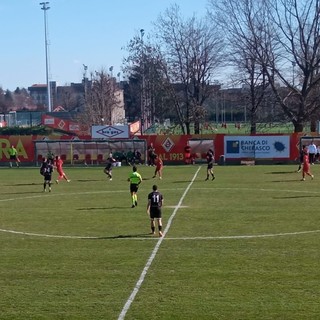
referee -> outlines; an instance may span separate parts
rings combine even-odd
[[[132,204],[132,208],[133,208],[138,205],[137,200],[137,194],[139,186],[142,181],[142,179],[141,175],[137,172],[137,168],[134,166],[133,165],[133,170],[129,176],[128,181],[129,183],[130,181],[130,189]]]

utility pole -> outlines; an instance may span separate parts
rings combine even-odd
[[[39,4],[43,7],[40,8],[44,11],[44,21],[45,41],[45,51],[46,69],[46,73],[47,93],[47,98],[48,108],[48,112],[50,112],[52,111],[51,100],[51,91],[49,77],[49,69],[48,50],[48,45],[49,47],[47,32],[47,10],[49,10],[51,8],[48,6],[49,2],[42,2]]]

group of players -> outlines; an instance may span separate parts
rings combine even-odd
[[[161,238],[163,236],[162,227],[162,215],[163,195],[158,190],[157,185],[153,185],[152,190],[148,195],[147,213],[150,219],[151,234],[155,235],[156,223],[158,230],[158,234]],[[51,192],[52,176],[55,168],[57,170],[58,178],[55,183],[59,183],[60,180],[64,179],[68,182],[70,182],[63,169],[63,161],[60,156],[44,158],[40,170],[40,174],[44,176],[43,192],[47,191]],[[130,182],[130,191],[132,204],[131,208],[135,208],[138,204],[138,200],[137,193],[143,177],[137,172],[137,167],[133,164],[132,171],[128,178],[128,182]],[[207,163],[207,176],[205,180],[208,180],[210,175],[213,181],[216,178],[213,171],[214,157],[213,149],[209,149],[206,155]],[[110,181],[112,181],[112,170],[114,165],[117,161],[113,156],[111,152],[106,161],[106,165],[103,172],[108,176]],[[162,159],[158,155],[154,155],[154,161],[155,169],[153,178],[159,177],[159,179],[162,179],[163,163]]]
[[[55,169],[57,170],[58,176],[56,183],[58,183],[63,179],[65,179],[68,183],[72,180],[69,180],[63,169],[63,161],[59,156],[54,157],[43,158],[42,164],[40,168],[40,173],[44,178],[43,188],[43,192],[46,192],[48,186],[48,191],[51,192],[52,179],[52,175]]]
[[[151,234],[155,234],[156,223],[157,221],[158,234],[161,238],[163,236],[162,229],[162,214],[163,196],[158,190],[157,184],[152,186],[152,192],[148,194],[148,198],[147,213],[150,218],[151,226]],[[135,164],[133,164],[131,173],[128,178],[128,182],[130,182],[130,188],[131,200],[132,204],[131,208],[135,208],[138,204],[138,198],[137,193],[140,185],[142,181],[142,176],[138,173],[137,168]],[[106,161],[106,167],[104,168],[104,172],[108,177],[111,182],[112,180],[112,170],[114,165],[117,161],[113,156],[111,152]],[[159,156],[155,155],[154,159],[155,169],[153,178],[159,177],[159,179],[162,179],[163,161]]]

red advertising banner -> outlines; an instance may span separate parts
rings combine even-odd
[[[63,119],[49,115],[43,115],[42,118],[42,124],[49,127],[61,130],[79,135],[85,135],[90,134],[89,130],[90,131],[88,126],[84,126],[79,124],[79,123],[64,119]]]

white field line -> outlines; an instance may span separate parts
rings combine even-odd
[[[200,166],[194,175],[191,181],[185,190],[179,201],[178,205],[176,207],[168,220],[166,227],[163,234],[163,237],[159,238],[141,274],[133,290],[125,304],[118,318],[118,320],[123,320],[125,317],[131,305],[140,289],[140,288],[143,283],[149,269],[157,253],[164,238],[166,234],[169,230],[171,226],[171,224],[175,216],[185,197],[192,185],[197,176],[199,171],[200,171],[201,167]]]
[[[21,200],[33,199],[40,198],[45,196],[50,197],[63,196],[67,196],[69,197],[73,195],[77,196],[80,195],[101,194],[116,193],[127,193],[129,190],[101,190],[99,191],[89,191],[85,192],[67,193],[55,193],[55,192],[44,194],[42,191],[38,194],[31,196],[8,198],[0,199],[0,202],[5,202]],[[297,193],[302,194],[300,193],[313,194],[319,194],[320,191],[309,191],[282,189],[283,190],[273,189],[267,189],[263,188],[258,191],[271,192],[282,192]],[[253,188],[237,188],[217,187],[215,186],[214,190],[230,190],[245,191],[245,192],[253,190],[258,190]],[[184,188],[166,188],[161,191],[184,190]],[[208,190],[208,188],[202,188],[196,187],[192,190]],[[6,194],[2,194],[3,197]]]
[[[163,240],[213,240],[236,239],[264,238],[271,237],[280,237],[306,234],[319,233],[320,229],[318,230],[301,231],[288,233],[286,233],[256,234],[258,235],[244,235],[222,236],[217,236],[195,237],[167,237]],[[95,239],[100,240],[98,239],[104,240],[108,238],[103,236],[81,236],[73,235],[75,236],[63,235],[56,235],[33,233],[26,232],[4,229],[0,229],[0,232],[21,235],[30,236],[51,238],[70,239]],[[118,240],[137,240],[141,241],[150,240],[154,241],[157,238],[151,237],[119,237],[119,238],[115,236],[109,239]]]

